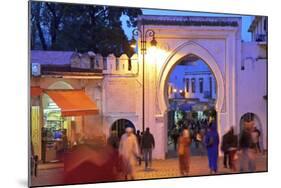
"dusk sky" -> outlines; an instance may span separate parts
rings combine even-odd
[[[204,13],[199,12],[181,11],[177,11],[150,9],[142,9],[144,15],[166,15],[185,16],[207,16],[234,17],[242,17],[242,40],[246,41],[250,41],[251,39],[251,33],[248,32],[248,29],[251,23],[253,16],[245,16],[229,14],[224,14]],[[121,18],[123,22],[122,26],[125,31],[125,32],[129,39],[131,39],[132,35],[132,28],[128,28],[126,24],[126,20],[127,20],[126,16],[124,16]]]

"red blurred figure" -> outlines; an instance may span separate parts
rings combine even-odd
[[[64,180],[66,184],[86,183],[101,182],[113,181],[120,180],[124,177],[123,170],[123,163],[121,158],[118,153],[118,150],[114,149],[110,146],[107,146],[99,148],[92,148],[91,146],[83,144],[85,145],[79,145],[70,153],[66,155],[64,163],[65,172],[64,175]]]

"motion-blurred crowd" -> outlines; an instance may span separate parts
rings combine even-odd
[[[152,168],[152,151],[155,147],[155,139],[148,126],[144,132],[136,131],[131,126],[125,127],[125,133],[119,138],[116,131],[112,131],[106,142],[106,145],[100,146],[94,146],[87,141],[82,144],[78,144],[73,150],[65,153],[64,160],[64,175],[65,183],[71,184],[76,183],[103,182],[123,180],[132,180],[136,178],[136,167],[144,162],[144,170],[149,172]],[[210,174],[218,173],[218,165],[219,149],[224,153],[223,164],[225,168],[229,168],[234,172],[238,172],[238,167],[241,172],[252,172],[256,171],[256,159],[257,153],[261,152],[259,144],[260,131],[255,126],[253,122],[245,122],[242,132],[238,135],[236,135],[233,127],[225,134],[220,139],[217,128],[216,117],[214,116],[209,118],[205,125],[197,129],[193,129],[192,126],[182,126],[178,134],[174,140],[175,150],[176,148],[179,164],[179,171],[182,176],[188,176],[190,173],[191,153],[190,149],[192,143],[199,145],[207,151],[208,163]]]

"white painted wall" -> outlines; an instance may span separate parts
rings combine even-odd
[[[265,54],[265,49],[258,45],[254,42],[250,42],[248,43],[242,43],[242,59],[241,63],[245,62],[244,63],[245,69],[241,71],[241,64],[237,64],[237,121],[236,125],[238,126],[237,128],[239,131],[239,125],[240,119],[245,113],[250,112],[256,114],[260,120],[261,124],[262,138],[263,148],[267,148],[267,113],[267,100],[264,99],[263,96],[267,95],[267,60],[263,59],[262,61],[257,59],[261,54]]]
[[[103,82],[103,104],[102,102],[103,108],[103,118],[104,132],[108,135],[110,131],[109,131],[112,125],[116,120],[121,119],[128,119],[134,124],[135,128],[141,130],[142,126],[141,115],[141,104],[139,103],[141,95],[141,88],[136,76],[132,76],[112,75],[105,75]]]

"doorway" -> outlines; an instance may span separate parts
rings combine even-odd
[[[180,59],[171,70],[167,80],[166,95],[168,99],[168,103],[167,142],[167,158],[176,157],[177,155],[177,141],[183,128],[189,128],[191,139],[192,139],[191,150],[191,155],[206,155],[206,151],[203,142],[204,135],[208,124],[208,119],[211,114],[209,113],[215,109],[217,94],[217,85],[215,76],[207,63],[205,63],[203,59],[193,54],[189,54]]]
[[[111,132],[114,131],[116,132],[120,140],[121,137],[125,132],[126,127],[130,127],[133,128],[135,134],[136,129],[135,131],[135,127],[134,125],[130,120],[126,119],[119,119],[117,120],[112,124],[111,128]]]

